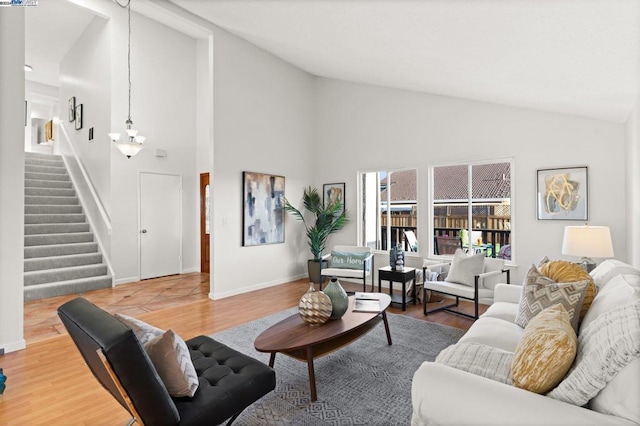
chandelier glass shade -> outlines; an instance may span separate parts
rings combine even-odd
[[[138,130],[132,129],[133,123],[131,116],[131,19],[130,0],[124,5],[120,4],[117,0],[113,0],[122,8],[127,8],[128,16],[128,55],[127,59],[128,81],[128,115],[125,123],[126,127],[126,137],[121,141],[121,134],[117,132],[113,132],[109,133],[109,137],[114,144],[120,151],[124,155],[128,158],[130,158],[135,155],[143,149],[143,144],[146,138],[142,135],[138,135]]]

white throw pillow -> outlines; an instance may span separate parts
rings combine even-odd
[[[620,274],[630,274],[640,276],[640,270],[637,269],[625,263],[615,259],[608,259],[599,264],[590,274],[599,290],[606,285],[611,279]]]
[[[115,316],[132,330],[143,347],[152,339],[162,335],[165,331],[144,322],[135,318],[122,314],[116,313]]]
[[[640,424],[640,391],[640,358],[638,358],[629,364],[590,401],[589,405],[592,410],[603,413],[625,418],[637,424]]]
[[[578,339],[578,353],[572,369],[560,384],[546,395],[552,398],[579,406],[583,406],[593,398],[629,364],[640,357],[640,301],[635,302],[608,312],[600,316],[582,330]]]
[[[618,275],[610,279],[610,280],[596,295],[580,326],[579,336],[585,328],[600,316],[610,311],[617,309],[621,306],[640,300],[640,278],[632,275]]]
[[[446,280],[448,282],[461,284],[474,287],[475,277],[483,272],[485,254],[481,253],[475,255],[469,256],[460,249],[458,249],[455,254],[448,274]]]
[[[450,346],[441,351],[435,360],[436,363],[447,365],[451,367],[506,384],[512,385],[511,370],[511,366],[513,359],[513,354],[498,348],[474,342],[461,342]]]
[[[161,335],[151,340],[145,345],[145,349],[164,384],[169,394],[176,397],[193,397],[198,387],[199,383],[197,374],[190,356],[189,350],[185,342],[171,329]]]

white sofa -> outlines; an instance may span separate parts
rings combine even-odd
[[[412,402],[413,406],[412,425],[537,425],[583,426],[634,425],[640,424],[640,358],[636,358],[619,372],[584,408],[528,391],[436,362],[424,362],[414,375],[412,385]],[[481,343],[513,353],[523,332],[515,322],[522,286],[500,284],[495,287],[494,303],[472,326],[460,341]],[[581,325],[578,335],[591,322],[601,315],[617,308],[640,300],[640,270],[616,260],[606,260],[591,272],[598,292]]]

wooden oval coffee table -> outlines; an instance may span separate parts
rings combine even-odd
[[[257,351],[271,353],[269,365],[273,369],[276,353],[281,353],[308,364],[308,368],[311,396],[311,401],[317,401],[317,395],[313,360],[330,353],[347,345],[361,337],[375,327],[380,321],[384,322],[388,345],[392,345],[391,337],[387,319],[386,310],[392,301],[388,295],[380,293],[374,293],[380,299],[380,312],[353,312],[354,296],[349,296],[349,307],[346,313],[340,320],[330,320],[326,323],[318,326],[311,326],[303,321],[297,313],[277,323],[266,330],[257,337],[254,344]]]

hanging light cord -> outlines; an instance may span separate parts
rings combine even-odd
[[[123,6],[118,0],[114,0],[115,3],[122,8],[126,8],[128,13],[128,55],[127,59],[128,77],[128,114],[127,125],[129,129],[132,124],[131,116],[130,111],[131,113],[131,13],[130,6],[131,0],[128,0]]]

